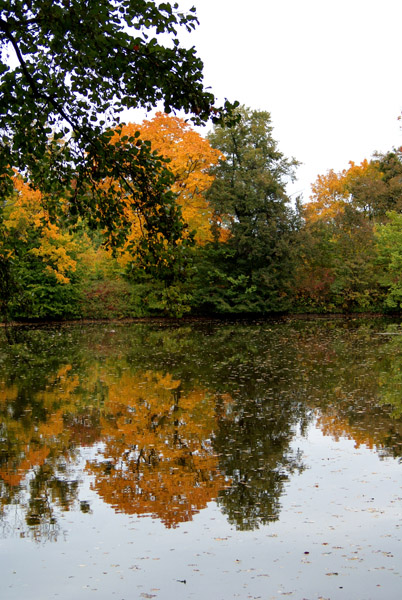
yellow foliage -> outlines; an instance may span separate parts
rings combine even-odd
[[[344,177],[344,183],[346,188],[350,190],[353,184],[358,180],[364,177],[368,177],[374,180],[381,180],[382,174],[375,163],[367,161],[365,158],[360,165],[356,165],[353,161],[349,161],[350,166],[348,170],[343,171]]]
[[[66,273],[75,271],[77,262],[68,255],[68,250],[72,249],[74,245],[70,234],[60,232],[59,228],[53,224],[48,223],[41,229],[41,242],[38,248],[34,248],[30,250],[31,253],[41,258],[46,265],[46,270],[55,276],[59,283],[67,284],[70,280],[66,275]]]
[[[304,205],[304,214],[307,221],[313,223],[320,220],[325,221],[330,221],[334,219],[336,215],[343,213],[348,200],[349,194],[345,185],[345,170],[341,173],[335,173],[332,169],[325,175],[319,175],[316,180],[312,185],[312,195],[310,196],[311,202]]]
[[[66,284],[70,282],[68,274],[76,270],[76,261],[71,257],[71,253],[77,252],[77,248],[70,234],[62,232],[58,226],[50,222],[49,216],[43,205],[42,193],[34,189],[19,176],[15,174],[14,181],[15,195],[7,201],[4,222],[4,228],[10,240],[26,243],[32,236],[32,231],[36,233],[35,240],[37,245],[27,251],[41,259],[47,271],[53,275],[59,283]],[[3,245],[3,250],[0,245],[0,250],[9,257],[14,254],[14,249]]]
[[[307,222],[312,223],[319,221],[331,222],[336,216],[344,213],[346,205],[351,202],[351,194],[355,183],[364,178],[369,178],[372,180],[380,180],[382,175],[375,164],[364,159],[360,165],[356,165],[353,161],[349,162],[349,168],[337,173],[330,169],[325,175],[319,175],[316,180],[312,185],[312,194],[310,197],[311,202],[307,203],[304,207],[304,214]]]

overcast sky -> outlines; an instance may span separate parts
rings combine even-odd
[[[402,110],[402,0],[213,0],[178,0],[181,8],[196,6],[200,25],[190,37],[182,36],[186,43],[195,46],[204,63],[205,82],[219,99],[237,100],[249,107],[269,111],[280,150],[287,156],[293,156],[304,164],[298,170],[298,183],[289,189],[290,193],[302,192],[306,201],[310,193],[310,184],[321,174],[332,168],[337,171],[348,167],[349,160],[360,162],[377,151],[386,151],[402,145],[401,123],[397,120]]]

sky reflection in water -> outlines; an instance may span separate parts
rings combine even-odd
[[[119,324],[17,329],[12,332],[14,344],[0,347],[0,571],[6,598],[202,598],[213,593],[215,598],[330,598],[399,599],[402,592],[401,562],[402,338],[399,324],[381,321],[311,321],[291,320],[254,323]]]

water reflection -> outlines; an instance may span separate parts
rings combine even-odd
[[[303,471],[303,458],[292,446],[296,432],[303,432],[314,419],[325,434],[336,438],[347,437],[378,451],[381,456],[402,457],[401,395],[402,341],[400,326],[378,322],[322,322],[284,321],[247,324],[198,323],[181,326],[150,324],[80,326],[14,329],[12,345],[3,340],[0,347],[0,515],[6,536],[13,531],[39,539],[56,539],[60,532],[59,513],[70,510],[91,511],[91,506],[79,495],[82,478],[91,476],[92,488],[103,501],[122,513],[156,516],[169,528],[188,520],[215,498],[230,522],[239,529],[253,529],[278,518],[286,482],[292,474]],[[81,469],[83,448],[92,448],[92,456]],[[21,518],[13,521],[11,515],[16,507]]]
[[[294,405],[278,394],[270,399],[259,397],[250,398],[241,396],[231,405],[230,410],[220,418],[215,448],[219,451],[221,470],[231,477],[232,484],[220,493],[219,502],[230,523],[242,530],[256,529],[260,524],[265,524],[278,518],[280,510],[280,498],[282,494],[284,483],[292,473],[303,470],[301,456],[290,448],[299,414],[299,410],[294,410]]]
[[[179,523],[191,519],[192,515],[207,505],[227,483],[218,468],[218,461],[213,449],[212,442],[216,426],[215,400],[206,390],[198,389],[185,392],[181,385],[181,381],[173,379],[171,375],[148,371],[133,375],[126,372],[116,381],[111,381],[108,386],[108,396],[101,419],[101,437],[104,442],[102,452],[87,465],[87,471],[94,476],[93,487],[105,501],[121,512],[140,515],[147,514],[160,518],[167,527],[173,527]]]

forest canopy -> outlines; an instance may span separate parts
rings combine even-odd
[[[107,208],[107,196],[114,194],[129,225],[122,244],[109,243],[111,232],[89,214],[74,220],[70,218],[68,192],[58,194],[59,218],[54,222],[48,209],[46,194],[35,188],[19,174],[13,176],[13,191],[4,199],[0,250],[3,317],[18,319],[103,318],[198,315],[265,315],[274,313],[399,311],[402,305],[401,263],[402,249],[400,230],[402,191],[402,150],[395,149],[357,164],[352,162],[341,172],[330,171],[317,177],[309,202],[292,204],[285,185],[294,178],[297,161],[284,155],[274,137],[270,114],[242,106],[236,110],[242,119],[229,129],[217,124],[206,139],[182,118],[161,112],[141,123],[120,125],[110,130],[109,144],[124,154],[140,139],[161,154],[169,169],[165,182],[167,194],[171,194],[180,218],[180,231],[175,230],[165,205],[154,207],[166,218],[168,239],[159,232],[144,244],[144,231],[151,231],[152,220],[130,203],[130,195],[117,177],[107,176],[97,182],[97,192]]]

